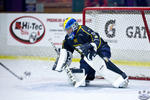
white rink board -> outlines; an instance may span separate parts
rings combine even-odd
[[[51,38],[53,42],[57,42],[58,44],[62,43],[63,40],[66,33],[63,29],[63,21],[68,17],[74,17],[81,25],[82,19],[81,21],[82,15],[80,14],[32,14],[24,13],[16,14],[13,13],[9,14],[0,14],[0,21],[2,22],[1,24],[2,26],[0,28],[3,34],[7,34],[7,45],[18,46],[44,46],[49,47],[49,44],[48,39]],[[24,31],[28,32],[29,36],[32,32],[38,32],[34,29],[33,28],[34,24],[38,25],[42,25],[42,31],[43,29],[45,32],[45,34],[42,40],[36,43],[30,44],[28,44],[28,45],[24,43],[18,41],[14,38],[12,36],[10,31],[11,25],[12,24],[13,24],[12,27],[15,34],[19,34],[18,35],[19,38],[23,37],[27,40],[29,37],[28,35],[21,33],[21,30],[17,29],[14,28],[18,25],[16,25],[17,22],[21,22],[21,28],[22,26]],[[43,28],[43,27],[45,27],[45,31]],[[38,20],[34,19],[37,18]],[[40,32],[41,34],[43,33],[41,32]],[[4,24],[5,22],[5,26]],[[33,17],[35,18],[32,18]]]
[[[81,21],[82,15],[80,14],[45,14],[19,13],[1,13],[0,16],[0,35],[1,33],[0,40],[1,41],[0,44],[1,48],[0,49],[0,55],[4,55],[21,56],[51,56],[55,54],[55,53],[52,48],[50,42],[47,40],[51,39],[51,40],[57,47],[61,47],[63,41],[66,33],[63,29],[63,21],[68,17],[75,17],[73,18],[77,19],[78,23],[81,24],[82,20]],[[31,44],[29,40],[29,39],[32,33],[41,34],[38,36],[37,34],[37,38],[43,35],[43,34],[45,35],[36,42],[31,41]],[[14,39],[15,35],[19,36],[16,39],[15,37]],[[21,25],[22,29],[16,29],[20,27]],[[37,29],[40,28],[41,28],[41,30]],[[37,28],[36,26],[37,24]],[[11,53],[10,51],[11,49]]]
[[[55,53],[48,40],[49,39],[51,39],[57,47],[61,47],[62,42],[66,33],[63,29],[63,21],[68,17],[72,17],[76,18],[80,25],[81,23],[82,25],[82,14],[48,14],[16,13],[1,13],[0,16],[0,46],[1,46],[0,51],[0,55],[19,56],[44,56],[48,57],[48,56],[52,57],[56,54]],[[105,40],[110,41],[116,41],[114,42],[108,42],[111,47],[112,55],[112,59],[117,59],[133,61],[150,61],[150,51],[149,53],[150,48],[148,40],[148,38],[141,38],[143,39],[135,38],[127,38],[124,28],[124,27],[127,28],[128,26],[132,26],[134,25],[142,27],[143,25],[142,21],[135,22],[134,20],[132,23],[132,20],[128,20],[127,16],[124,15],[124,19],[121,18],[121,15],[117,15],[116,19],[112,16],[103,15],[107,20],[105,20],[101,21],[100,25],[94,26],[90,26],[94,31],[99,32],[100,36]],[[104,35],[104,29],[105,25],[108,20],[108,19],[116,20],[115,21],[114,27],[116,28],[116,36],[113,38],[107,38],[105,33]],[[97,22],[97,20],[94,20],[89,17],[87,24],[87,26],[92,25],[93,21]],[[137,20],[142,16],[135,15],[135,19]],[[39,38],[38,42],[34,41],[34,34],[36,37],[36,39]],[[95,17],[101,18],[103,16],[96,15]],[[18,34],[19,38],[13,38],[16,36],[13,36]],[[79,57],[76,53],[74,57]],[[143,30],[141,30],[143,35],[144,34],[145,34]],[[22,29],[19,29],[21,25]],[[40,35],[35,35],[35,34],[39,34]],[[121,24],[118,23],[121,22]],[[135,55],[132,54],[135,53]],[[32,38],[29,37],[31,36]],[[141,46],[136,46],[139,45]]]

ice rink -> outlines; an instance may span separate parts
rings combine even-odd
[[[140,96],[139,91],[144,91],[142,90],[150,91],[150,81],[130,80],[129,87],[124,89],[119,88],[114,88],[108,83],[105,80],[101,79],[96,79],[90,83],[91,84],[87,87],[83,87],[75,88],[68,84],[67,77],[65,73],[64,72],[60,73],[52,71],[51,68],[54,62],[52,61],[41,61],[37,60],[33,61],[25,60],[2,60],[1,58],[0,62],[7,66],[9,68],[18,75],[24,78],[24,80],[19,80],[2,67],[0,65],[0,100],[140,100],[139,97]],[[31,76],[26,76],[23,72],[31,72]],[[73,66],[77,66],[77,64],[73,63],[72,62]]]

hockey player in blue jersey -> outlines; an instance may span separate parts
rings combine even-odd
[[[72,17],[68,17],[64,22],[64,29],[67,33],[63,42],[62,50],[64,50],[67,52],[71,52],[68,54],[72,54],[74,51],[75,50],[81,54],[80,67],[80,69],[84,69],[87,76],[86,79],[86,81],[90,81],[94,80],[96,71],[97,72],[102,73],[101,75],[107,80],[115,87],[127,87],[128,85],[128,78],[126,74],[122,71],[114,64],[110,61],[111,54],[109,45],[100,37],[98,33],[94,32],[93,30],[86,26],[82,25],[78,25],[77,21],[73,18]],[[91,65],[87,62],[93,61],[94,64],[95,56],[99,55],[98,56],[99,58],[97,59],[100,59],[97,63],[99,62],[100,63],[99,64],[103,63],[106,68],[100,67],[102,66],[97,66],[97,65],[94,67],[95,64]],[[63,69],[64,65],[60,65],[59,66],[59,62],[58,62],[55,70],[59,71]],[[65,59],[69,58],[67,56],[69,55],[66,55]],[[109,74],[107,76],[107,73],[111,73]],[[62,53],[63,57],[65,56]],[[60,67],[58,68],[57,68],[58,66]]]

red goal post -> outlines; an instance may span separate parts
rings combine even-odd
[[[91,28],[95,31],[98,32],[103,39],[106,40],[111,47],[112,55],[112,60],[122,69],[123,67],[123,71],[127,72],[127,73],[130,77],[130,79],[149,80],[150,80],[150,73],[149,75],[150,69],[150,51],[149,53],[150,47],[150,29],[149,31],[150,25],[150,7],[88,7],[83,9],[83,25],[85,25]],[[130,66],[135,66],[133,67]]]

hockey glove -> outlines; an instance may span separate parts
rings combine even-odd
[[[87,43],[85,44],[84,44],[80,46],[79,47],[80,51],[82,52],[84,56],[86,56],[88,60],[92,60],[94,56],[95,58],[96,54],[97,48],[95,43]]]

